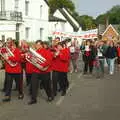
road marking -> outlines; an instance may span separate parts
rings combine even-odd
[[[66,96],[61,96],[59,100],[56,102],[56,106],[59,106],[63,101]],[[71,83],[66,93],[67,95],[71,89],[72,89],[75,84],[73,83]]]

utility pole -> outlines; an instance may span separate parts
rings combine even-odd
[[[105,27],[107,28],[109,24],[109,18],[108,14],[105,18]]]

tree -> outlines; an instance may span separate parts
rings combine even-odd
[[[118,32],[120,35],[120,24],[118,28]]]
[[[120,5],[117,5],[115,6],[109,11],[107,13],[109,17],[109,22],[112,24],[120,24]]]
[[[82,15],[84,16],[79,16],[79,22],[83,30],[88,30],[96,28],[95,19],[94,21],[93,17],[86,15]]]
[[[99,24],[105,24],[107,19],[108,19],[110,25],[111,24],[120,24],[120,5],[115,5],[117,6],[114,6],[108,11],[104,14],[99,15],[96,19],[96,23]]]
[[[98,16],[95,21],[97,25],[101,24],[105,24],[106,16],[106,14],[102,14]]]
[[[56,9],[65,7],[66,8],[70,10],[72,13],[75,9],[75,7],[74,3],[70,0],[48,0],[48,1],[50,8],[50,14],[53,14],[54,13]]]

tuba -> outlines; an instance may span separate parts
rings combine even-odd
[[[0,54],[2,57],[11,67],[15,67],[17,64],[17,62],[13,62],[8,59],[10,57],[14,57],[14,55],[11,51],[5,44],[6,43],[0,42]]]

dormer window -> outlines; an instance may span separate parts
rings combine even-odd
[[[19,0],[15,0],[15,11],[18,11],[19,5]]]

